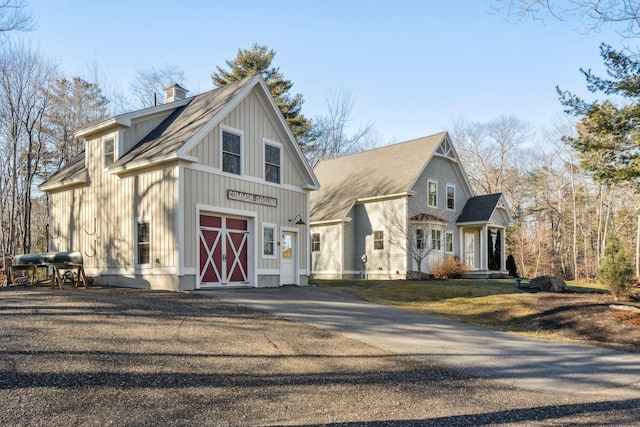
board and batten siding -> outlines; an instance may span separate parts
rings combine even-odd
[[[264,181],[264,138],[279,143],[286,140],[285,136],[280,133],[274,124],[274,119],[262,106],[263,102],[254,90],[243,100],[216,126],[189,152],[190,156],[198,158],[198,163],[203,166],[217,169],[221,169],[220,146],[221,125],[243,132],[243,175]],[[304,179],[295,166],[290,152],[291,148],[284,145],[282,148],[281,183],[297,187],[305,185]]]
[[[281,234],[281,227],[296,227],[291,221],[296,215],[300,215],[304,218],[307,211],[308,194],[305,190],[296,191],[272,185],[268,185],[245,180],[240,177],[216,174],[185,167],[184,172],[184,222],[185,244],[183,249],[185,257],[184,267],[195,269],[197,244],[196,240],[197,220],[197,205],[212,206],[239,211],[255,212],[257,231],[261,233],[263,223],[276,224],[278,228],[277,232]],[[277,207],[261,205],[242,201],[229,200],[227,196],[228,189],[277,199]],[[308,226],[298,226],[299,268],[306,269],[308,256]],[[279,259],[262,259],[261,254],[262,235],[257,237],[259,252],[256,265],[258,269],[274,269],[279,268]]]
[[[135,256],[136,231],[136,219],[142,217],[150,219],[151,259],[153,268],[146,269],[145,274],[154,274],[154,269],[177,272],[176,232],[177,228],[175,213],[178,193],[178,166],[172,166],[157,170],[148,171],[122,178],[105,171],[102,166],[103,141],[108,138],[100,137],[87,141],[87,165],[90,185],[51,193],[51,223],[50,238],[52,251],[78,250],[82,253],[88,274],[105,274],[138,273]],[[113,137],[114,133],[106,136]]]
[[[336,223],[336,224],[313,226],[311,230],[311,234],[318,233],[320,236],[320,251],[312,252],[312,262],[311,269],[314,277],[328,279],[342,278],[343,270],[343,223]]]

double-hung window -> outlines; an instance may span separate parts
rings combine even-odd
[[[384,231],[380,230],[376,231],[374,231],[373,236],[373,249],[376,250],[383,250],[384,248]]]
[[[312,252],[319,252],[320,250],[320,234],[318,233],[313,233],[312,236]]]
[[[276,258],[275,250],[276,241],[275,243],[276,228],[275,225],[269,224],[263,224],[263,258]]]
[[[437,182],[433,181],[428,181],[428,206],[431,207],[437,207]]]
[[[281,145],[269,142],[264,144],[264,166],[265,180],[277,184],[281,183]]]
[[[417,249],[421,250],[425,248],[425,230],[422,228],[417,228],[416,231],[416,245]]]
[[[451,232],[445,232],[445,251],[449,253],[452,253],[454,248],[453,241],[453,233]]]
[[[151,264],[150,241],[151,236],[150,231],[150,218],[138,218],[137,223],[137,245],[136,264],[140,266],[148,266]]]
[[[440,251],[441,249],[441,230],[437,229],[432,229],[431,232],[431,236],[432,244],[431,246],[432,250],[436,251]]]
[[[447,185],[446,188],[446,198],[447,196],[446,205],[447,209],[452,210],[456,209],[455,208],[455,187],[452,185]]]
[[[242,174],[242,134],[233,132],[226,130],[222,130],[222,171],[230,173],[240,175]]]
[[[103,150],[103,165],[105,169],[110,166],[114,163],[115,159],[115,142],[113,138],[111,138],[104,141]]]

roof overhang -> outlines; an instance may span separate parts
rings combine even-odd
[[[178,161],[185,161],[191,163],[195,163],[199,160],[195,157],[183,155],[179,156],[176,152],[165,156],[156,158],[152,161],[143,161],[127,163],[117,167],[109,168],[108,171],[117,175],[121,175],[136,171],[153,167],[167,163]]]
[[[348,223],[352,221],[352,218],[348,217],[345,217],[345,218],[330,220],[316,221],[312,221],[310,222],[310,226],[318,226],[331,225],[343,223]]]
[[[45,182],[38,187],[39,190],[47,192],[56,191],[73,187],[86,185],[89,181],[89,176],[88,171],[84,169],[71,178],[66,180],[62,180],[54,182],[49,183]]]

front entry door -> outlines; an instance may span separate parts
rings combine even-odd
[[[244,219],[202,214],[200,218],[199,235],[199,259],[200,269],[199,284],[206,286],[229,285],[249,285],[248,264],[248,221]]]
[[[475,268],[475,235],[472,233],[465,233],[465,265],[471,268]]]
[[[283,232],[281,242],[281,285],[296,284],[295,276],[296,270],[297,249],[296,244],[296,234],[288,232]]]

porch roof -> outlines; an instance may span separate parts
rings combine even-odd
[[[488,195],[476,196],[468,199],[461,213],[455,223],[489,222],[502,196],[502,193],[495,193]]]

